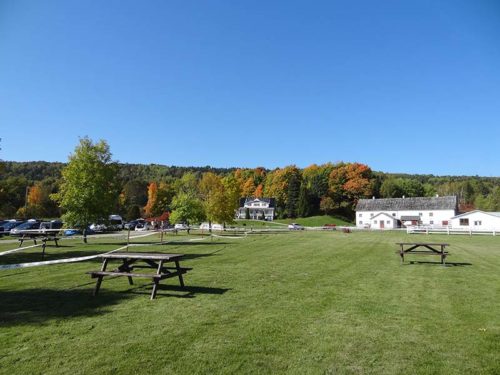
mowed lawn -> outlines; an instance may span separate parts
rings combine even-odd
[[[134,286],[129,286],[126,278],[105,279],[98,297],[91,297],[94,282],[84,272],[100,268],[97,261],[0,271],[0,374],[38,373],[49,374],[143,374],[147,373],[212,374],[272,374],[281,373],[304,374],[500,374],[500,237],[430,236],[401,233],[354,233],[297,231],[283,234],[251,235],[243,239],[220,238],[189,242],[186,234],[168,237],[173,242],[166,245],[135,247],[133,251],[161,251],[187,254],[183,265],[194,268],[185,277],[187,291],[181,291],[175,278],[166,280],[155,301],[149,301],[150,285],[145,279],[137,279]],[[449,267],[442,267],[435,256],[407,257],[421,263],[400,265],[396,241],[442,241],[450,243]],[[120,246],[119,239],[92,239],[87,246],[68,240],[61,249],[48,248],[48,259],[84,255],[111,250]],[[40,260],[39,248],[20,254],[0,257],[1,264]],[[17,245],[1,243],[0,252]],[[158,240],[156,236],[136,241]]]

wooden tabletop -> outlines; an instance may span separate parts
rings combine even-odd
[[[99,257],[111,259],[139,259],[160,260],[174,260],[180,258],[184,256],[184,254],[176,254],[158,253],[124,252],[114,252],[116,253],[104,254]]]

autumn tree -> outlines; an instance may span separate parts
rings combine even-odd
[[[62,171],[62,181],[59,192],[51,196],[64,210],[63,220],[67,225],[80,228],[85,228],[92,223],[108,217],[116,206],[120,189],[116,183],[117,165],[113,162],[109,146],[104,140],[94,143],[90,138],[86,137],[81,139],[74,152],[69,157],[69,162]]]
[[[216,175],[213,173],[209,172],[203,174],[199,188],[205,210],[206,216],[210,223],[215,222],[223,223],[230,222],[234,220],[235,211],[238,206],[239,198],[241,193],[239,186],[235,177],[230,175],[224,178]]]
[[[157,205],[158,197],[158,186],[156,182],[150,182],[148,186],[148,198],[146,206],[144,208],[144,212],[146,217],[151,217],[153,216],[153,212]]]
[[[347,164],[341,163],[334,168],[330,174],[329,179],[329,195],[339,208],[344,202],[348,207],[352,207],[360,198],[369,196],[372,192],[372,171],[368,166],[358,163],[349,163]]]

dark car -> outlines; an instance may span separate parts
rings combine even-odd
[[[124,225],[124,229],[136,230],[135,229],[138,224],[144,224],[145,221],[142,219],[135,219],[137,220],[132,220],[128,222]]]
[[[23,231],[40,229],[40,224],[42,223],[38,220],[31,219],[17,226],[10,230],[10,235],[13,236],[21,236]]]
[[[12,220],[5,220],[7,221],[3,221],[1,225],[0,223],[0,236],[5,235],[9,235],[11,230],[17,226],[18,226],[23,223],[22,221]]]

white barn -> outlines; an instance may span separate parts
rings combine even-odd
[[[474,231],[496,231],[500,232],[500,212],[487,212],[479,210],[475,210],[473,211],[467,212],[456,216],[451,219],[451,227],[454,229],[468,229]]]
[[[448,226],[452,217],[456,216],[458,208],[458,201],[456,196],[447,196],[441,197],[437,196],[435,197],[391,198],[377,199],[360,199],[356,207],[356,226],[360,228],[385,229],[392,229],[404,226],[413,225]]]

